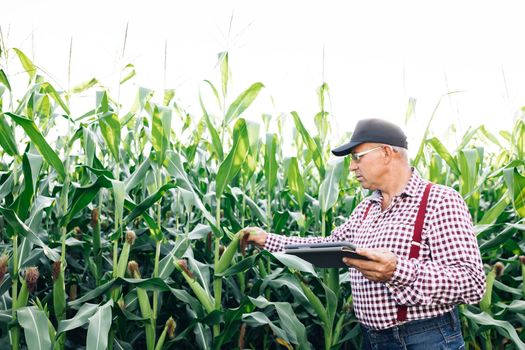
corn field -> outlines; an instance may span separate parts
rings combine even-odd
[[[139,87],[132,108],[124,110],[118,92],[103,87],[96,78],[62,90],[20,50],[1,46],[0,56],[0,349],[61,349],[359,349],[361,338],[359,326],[353,312],[348,272],[343,269],[319,269],[302,260],[279,253],[272,254],[247,245],[239,231],[248,225],[285,235],[328,235],[335,226],[342,224],[365,195],[349,172],[349,159],[332,160],[329,150],[345,140],[333,140],[328,84],[318,86],[319,109],[313,118],[316,130],[307,130],[304,117],[294,112],[250,118],[250,107],[265,85],[258,81],[232,97],[228,51],[218,54],[218,79],[203,82],[199,100],[201,113],[189,114],[175,98],[175,90],[154,91]],[[410,145],[418,151],[411,163],[426,179],[458,189],[470,208],[487,274],[487,292],[479,305],[460,305],[463,332],[468,349],[525,349],[525,169],[525,111],[518,111],[512,129],[495,134],[483,126],[470,127],[454,151],[430,132],[435,115],[426,118],[420,145]],[[90,110],[71,114],[73,96],[96,91]],[[120,84],[126,84],[135,72],[126,65]],[[293,139],[284,137],[285,120],[293,127]],[[14,80],[23,81],[24,90],[14,91]],[[285,156],[285,147],[292,149],[293,156]],[[57,128],[67,131],[57,136]]]

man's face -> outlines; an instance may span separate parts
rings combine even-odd
[[[372,143],[363,143],[352,149],[352,155],[357,156],[358,160],[351,159],[350,170],[355,174],[356,178],[360,183],[363,188],[373,190],[378,189],[379,181],[384,171],[384,146]],[[368,152],[365,155],[364,152]]]

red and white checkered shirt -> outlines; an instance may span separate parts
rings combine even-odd
[[[428,318],[440,315],[452,309],[455,304],[465,303],[469,304],[479,302],[485,291],[485,276],[478,246],[469,211],[462,197],[452,188],[440,185],[433,185],[430,191],[422,234],[420,254],[418,259],[408,259],[416,216],[427,181],[422,179],[415,170],[403,192],[398,196],[394,197],[389,207],[384,212],[381,208],[382,195],[380,191],[376,191],[360,203],[347,221],[332,231],[330,236],[323,238],[319,237],[303,238],[269,234],[264,247],[270,251],[282,251],[285,244],[342,241],[351,242],[361,248],[386,248],[397,255],[397,267],[392,279],[386,283],[374,282],[367,279],[356,269],[350,269],[350,278],[355,313],[360,322],[373,329],[383,329],[391,327],[399,323],[396,318],[398,305],[408,306],[407,321]],[[363,222],[364,213],[368,205],[372,206]]]

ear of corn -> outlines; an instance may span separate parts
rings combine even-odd
[[[136,289],[140,310],[143,318],[150,319],[150,322],[145,323],[144,328],[145,328],[147,349],[149,350],[153,350],[155,346],[155,327],[153,321],[153,314],[149,298],[147,291],[142,288],[138,287]],[[128,264],[128,268],[131,274],[134,279],[140,279],[141,277],[138,267],[136,262],[133,261]]]

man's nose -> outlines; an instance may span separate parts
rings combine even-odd
[[[349,166],[350,171],[351,171],[355,172],[358,168],[358,166],[357,162],[356,162],[352,160],[350,160],[350,168]]]

